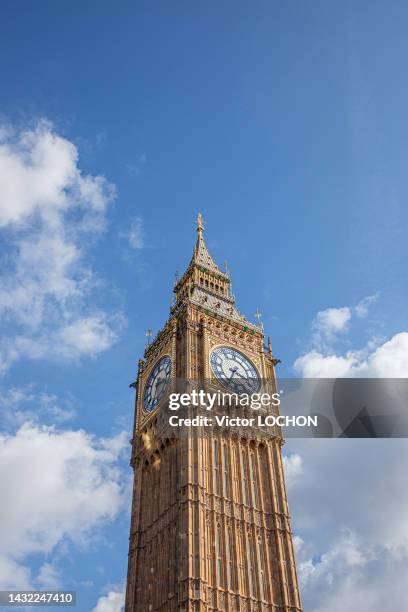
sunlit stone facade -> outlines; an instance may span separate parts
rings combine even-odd
[[[193,257],[185,273],[175,286],[175,300],[170,317],[163,329],[147,348],[143,359],[139,361],[131,464],[134,469],[134,481],[125,612],[226,611],[295,612],[301,609],[281,453],[283,441],[278,428],[273,436],[257,437],[248,430],[238,435],[171,437],[158,436],[157,420],[161,409],[160,403],[146,411],[147,401],[154,403],[154,395],[145,391],[163,356],[171,358],[172,378],[197,381],[211,379],[210,353],[217,346],[233,347],[251,360],[261,377],[276,389],[275,364],[270,345],[264,346],[262,328],[247,321],[236,308],[228,273],[220,270],[208,252],[204,241],[202,218],[198,216],[197,241]],[[160,374],[148,388],[158,388],[164,374]]]

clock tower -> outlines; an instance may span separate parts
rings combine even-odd
[[[166,405],[166,392],[175,380],[198,383],[213,380],[230,387],[243,385],[252,392],[258,391],[261,379],[276,392],[275,364],[270,345],[264,347],[262,326],[250,322],[237,310],[228,272],[220,270],[208,252],[203,236],[203,222],[200,214],[197,220],[197,240],[192,258],[185,272],[174,287],[174,301],[168,321],[147,348],[138,366],[131,464],[134,470],[134,475],[125,612],[205,612],[215,611],[300,612],[301,608],[281,452],[283,440],[278,428],[272,435],[259,437],[249,428],[231,435],[218,432],[211,436],[163,436],[159,424]]]

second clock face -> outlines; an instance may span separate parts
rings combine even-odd
[[[260,386],[259,375],[255,366],[245,355],[235,349],[228,347],[217,347],[212,352],[210,356],[210,362],[212,370],[215,376],[226,386],[237,392],[253,393],[258,391]]]
[[[164,356],[156,363],[149,376],[144,389],[143,402],[143,407],[146,412],[153,412],[162,398],[170,378],[171,372],[171,360],[169,356]]]

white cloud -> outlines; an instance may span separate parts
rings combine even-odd
[[[374,350],[362,364],[361,362],[358,372],[358,376],[371,376],[395,378],[401,377],[402,378],[408,377],[408,332],[402,332],[395,335],[389,340]]]
[[[312,612],[353,612],[357,609],[361,612],[381,612],[385,610],[404,609],[408,602],[404,586],[408,577],[407,550],[403,555],[380,545],[374,546],[363,541],[356,535],[348,530],[344,530],[317,562],[310,558],[299,563],[300,579],[308,610]]]
[[[319,311],[313,324],[314,329],[328,338],[330,338],[337,333],[346,331],[347,327],[352,315],[351,309],[347,307],[340,308],[329,308],[323,311]]]
[[[400,332],[379,346],[373,348],[370,343],[364,350],[351,350],[342,355],[328,354],[315,350],[310,351],[297,359],[294,364],[295,371],[305,378],[366,377],[377,377],[400,378],[408,377],[408,332]]]
[[[130,246],[134,249],[139,250],[143,248],[144,244],[144,239],[143,224],[142,219],[139,217],[132,221],[129,233],[127,235],[129,242]]]
[[[114,195],[114,187],[101,176],[93,177],[82,174],[78,166],[78,151],[73,143],[55,133],[51,124],[42,120],[34,128],[15,132],[11,129],[1,131],[0,144],[0,191],[1,195],[0,216],[0,225],[17,224],[25,222],[34,213],[40,212],[51,220],[55,219],[57,211],[63,211],[78,205],[85,205],[99,212],[104,210]]]
[[[312,323],[313,336],[312,337],[314,349],[325,350],[329,348],[338,340],[340,336],[344,336],[349,330],[351,321],[353,317],[364,318],[367,316],[370,306],[378,299],[379,293],[365,297],[354,307],[345,306],[337,308],[332,307],[318,312]]]
[[[4,572],[0,572],[0,588],[20,588],[30,582],[30,575],[23,563],[29,554],[49,555],[62,542],[71,541],[85,546],[97,528],[114,519],[127,502],[127,479],[118,467],[118,458],[127,446],[125,432],[111,439],[98,439],[82,431],[59,431],[51,427],[39,426],[26,423],[14,435],[0,434],[0,485],[2,493],[2,503],[0,507],[0,568],[4,568]],[[58,579],[53,567],[43,565],[38,577],[31,580],[39,583]],[[19,579],[13,579],[14,568]]]
[[[295,371],[303,377],[306,378],[325,378],[346,377],[350,369],[350,364],[347,357],[345,357],[334,355],[324,355],[317,351],[313,350],[296,359],[294,366]]]
[[[331,308],[318,312],[316,317],[312,323],[312,346],[310,350],[296,359],[294,363],[294,370],[301,376],[307,378],[367,377],[374,377],[403,378],[408,376],[408,332],[403,331],[395,334],[387,340],[373,336],[362,349],[350,349],[344,352],[334,348],[338,333],[344,334],[349,331],[349,324],[354,314],[361,319],[367,316],[369,307],[378,299],[379,292],[363,299],[354,307]]]
[[[122,612],[124,608],[124,604],[125,596],[124,592],[111,591],[105,596],[103,596],[98,599],[97,605],[93,608],[92,612]]]
[[[60,575],[57,569],[49,562],[44,562],[40,569],[37,577],[36,582],[41,589],[51,589],[56,590],[61,588]]]
[[[353,612],[381,612],[388,610],[408,608],[408,598],[405,587],[408,576],[408,529],[406,518],[408,511],[408,491],[405,485],[408,448],[405,440],[367,440],[331,439],[293,440],[288,441],[290,452],[302,458],[302,478],[287,480],[288,492],[293,524],[296,531],[295,541],[301,592],[305,610],[309,612]]]
[[[369,551],[367,549],[363,550],[354,534],[349,529],[342,529],[339,535],[328,551],[322,554],[318,560],[307,557],[302,549],[306,547],[303,540],[297,550],[297,554],[300,558],[299,569],[299,576],[301,587],[306,588],[315,587],[317,583],[324,582],[328,583],[332,582],[334,573],[354,573],[367,563]]]
[[[98,308],[95,294],[99,281],[86,262],[87,251],[95,236],[104,229],[106,209],[115,197],[115,187],[102,176],[83,175],[79,166],[77,149],[73,143],[57,134],[50,123],[40,122],[36,127],[18,132],[9,127],[0,131],[0,228],[10,252],[2,259],[2,272],[0,276],[0,313],[4,329],[0,345],[0,372],[5,370],[14,362],[22,358],[78,358],[82,355],[94,355],[108,348],[117,338],[119,319]],[[77,328],[82,332],[82,340],[73,343],[71,332]]]
[[[31,574],[29,569],[13,559],[9,556],[4,556],[0,553],[0,588],[11,590],[31,590],[33,587]]]
[[[117,332],[113,329],[112,321],[109,321],[104,313],[99,313],[93,316],[77,320],[59,330],[58,336],[62,342],[61,345],[66,353],[76,355],[84,354],[93,356],[109,348],[117,339]],[[122,323],[122,319],[117,317],[114,327],[119,328]]]
[[[405,609],[408,605],[406,586],[408,578],[408,531],[406,519],[408,512],[408,492],[405,485],[408,448],[405,440],[392,439],[372,440],[329,439],[293,440],[289,440],[289,471],[287,480],[290,506],[296,532],[295,543],[304,609],[310,612],[380,612],[384,610]],[[337,338],[325,336],[326,342],[320,342],[324,334],[323,329],[320,338],[313,337],[314,345],[311,350],[297,359],[294,366],[299,375],[309,378],[353,377],[408,378],[408,332],[395,333],[388,340],[371,338],[363,349],[335,350],[329,343]],[[350,313],[360,318],[367,316],[369,306],[377,299],[377,295],[363,299]],[[301,464],[301,477],[294,477],[291,457],[299,457]],[[340,332],[348,331],[349,320],[346,312],[343,321],[339,321]]]
[[[302,474],[303,468],[303,463],[302,459],[299,455],[295,453],[291,455],[284,455],[283,459],[285,474],[285,478],[288,485],[292,485],[298,478]]]

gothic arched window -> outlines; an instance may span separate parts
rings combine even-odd
[[[241,464],[242,486],[242,500],[245,505],[247,505],[247,478],[246,473],[245,458],[244,454],[245,450],[243,447],[240,454]]]
[[[264,566],[263,561],[262,546],[261,541],[262,540],[258,539],[258,557],[259,573],[260,577],[261,595],[261,599],[265,600],[266,599],[265,590],[265,585]]]
[[[217,442],[215,439],[213,442],[213,489],[215,494],[218,495],[219,493],[219,484],[218,463]]]
[[[230,497],[229,475],[229,466],[228,449],[226,445],[223,446],[224,464],[223,468],[224,484],[224,494],[226,497]]]
[[[222,578],[221,547],[221,530],[220,525],[217,526],[216,549],[216,553],[217,575],[217,586],[222,586]]]
[[[227,541],[227,559],[228,581],[228,586],[229,590],[233,591],[233,558],[232,549],[231,534],[231,530],[232,529],[228,528]]]
[[[249,591],[251,596],[253,597],[255,592],[254,567],[254,558],[253,543],[252,536],[248,536],[247,558],[248,568]]]
[[[257,495],[257,485],[255,467],[255,463],[254,454],[251,450],[250,455],[250,463],[251,479],[252,487],[253,503],[256,508],[258,504]]]

